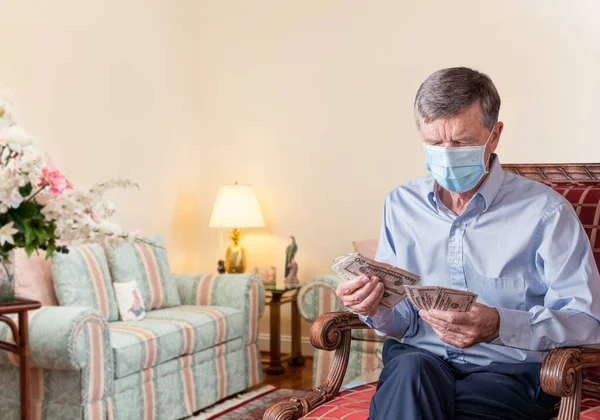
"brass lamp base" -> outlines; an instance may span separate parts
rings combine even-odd
[[[245,251],[242,245],[239,244],[240,237],[240,233],[241,233],[239,229],[232,229],[230,237],[234,243],[228,247],[226,252],[225,263],[225,269],[227,273],[244,273],[246,268],[246,258]]]

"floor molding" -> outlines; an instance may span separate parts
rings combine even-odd
[[[259,334],[258,340],[260,351],[269,352],[270,344],[270,335],[265,333]],[[308,337],[301,337],[301,350],[303,355],[308,356],[312,356],[314,348],[312,346]],[[291,335],[282,335],[280,340],[281,350],[282,353],[289,353],[291,350]]]

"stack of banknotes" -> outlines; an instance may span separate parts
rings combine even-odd
[[[471,292],[460,290],[436,286],[424,286],[418,287],[406,285],[405,289],[412,304],[419,309],[437,309],[446,311],[463,312],[469,312],[478,295]]]
[[[421,278],[415,274],[384,263],[379,262],[364,256],[359,253],[351,253],[340,257],[336,258],[332,267],[345,281],[351,280],[363,275],[370,277],[377,276],[384,285],[384,293],[379,306],[389,309],[394,307],[408,296],[414,306],[420,309],[436,309],[465,312],[469,311],[477,296],[471,292],[434,286],[414,286]]]

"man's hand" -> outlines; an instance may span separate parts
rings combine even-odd
[[[368,277],[363,275],[351,280],[343,282],[337,287],[336,292],[337,296],[341,299],[345,306],[357,313],[365,316],[369,316],[373,315],[377,312],[378,306],[383,296],[384,290],[383,284],[378,277]]]
[[[482,304],[474,303],[469,312],[457,312],[443,311],[434,309],[428,310],[419,310],[419,316],[425,321],[430,324],[440,339],[446,343],[458,348],[466,348],[482,342],[490,342],[497,338],[499,334],[500,320],[499,312],[494,308]]]

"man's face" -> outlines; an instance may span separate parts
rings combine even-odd
[[[498,122],[491,137],[489,129],[482,125],[479,104],[475,103],[466,109],[459,115],[445,119],[439,119],[426,123],[421,118],[419,131],[422,141],[426,144],[445,147],[479,146],[484,145],[489,137],[489,142],[486,148],[485,162],[496,149],[503,127],[503,122]]]

